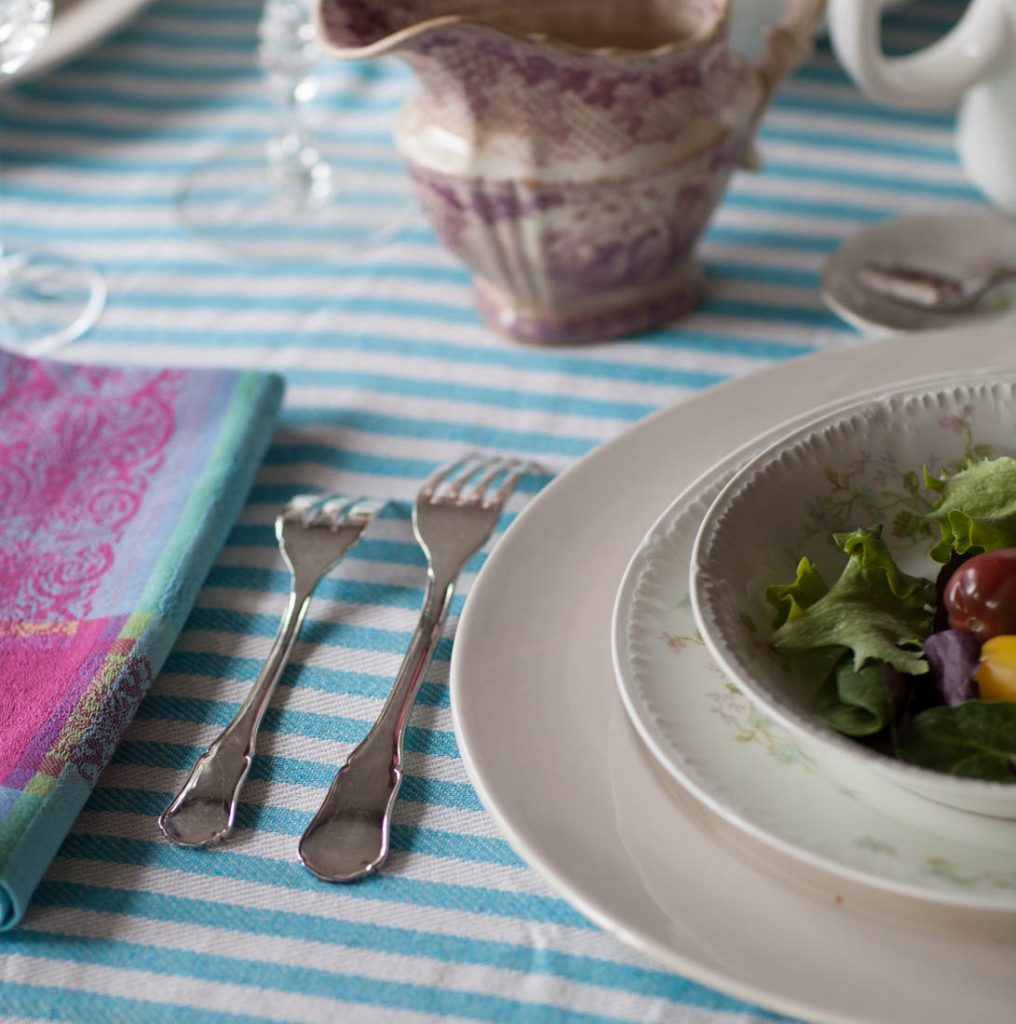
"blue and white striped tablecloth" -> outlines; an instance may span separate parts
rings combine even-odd
[[[109,304],[98,326],[65,356],[87,361],[269,367],[289,379],[282,423],[248,504],[208,580],[176,649],[40,888],[21,929],[0,937],[0,1014],[17,1019],[124,1021],[295,1020],[416,1024],[428,1020],[702,1024],[767,1019],[767,1013],[659,969],[583,919],[513,853],[479,803],[458,758],[447,697],[450,639],[443,640],[408,731],[407,779],[397,813],[389,872],[365,884],[340,889],[316,883],[295,861],[295,842],[344,756],[376,715],[400,661],[422,599],[423,563],[410,534],[408,504],[426,471],[470,445],[530,456],[556,471],[650,412],[718,381],[823,347],[864,342],[824,309],[817,294],[821,264],[853,230],[904,211],[978,201],[954,158],[949,115],[884,110],[850,86],[826,46],[784,86],[760,133],[765,169],[738,176],[702,247],[713,287],[700,312],[681,324],[630,341],[567,351],[520,348],[481,327],[471,303],[467,278],[421,222],[371,259],[281,266],[238,263],[188,234],[177,218],[173,197],[186,172],[230,143],[258,144],[271,120],[254,62],[255,0],[158,0],[120,34],[68,66],[0,97],[4,235],[10,242],[43,244],[94,260],[108,280]],[[160,842],[154,820],[192,761],[235,710],[269,648],[287,587],[270,526],[281,501],[300,490],[327,488],[400,500],[321,589],[272,710],[241,813],[241,841],[200,856]],[[402,174],[389,138],[394,112],[413,83],[401,65],[325,65],[317,104],[329,138],[377,182]],[[952,23],[963,3],[920,0],[890,17],[889,41],[900,50],[922,43]],[[447,630],[450,635],[480,558],[471,562]]]

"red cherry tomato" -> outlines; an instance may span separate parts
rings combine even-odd
[[[943,600],[951,628],[967,630],[985,639],[1001,635],[1016,634],[1016,548],[1006,548],[982,553],[961,564],[947,582],[943,595]]]

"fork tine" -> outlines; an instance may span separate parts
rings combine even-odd
[[[347,496],[332,493],[321,496],[319,503],[321,509],[331,514],[340,512],[355,500]]]
[[[520,459],[508,459],[503,468],[509,471],[501,485],[496,491],[493,497],[482,503],[487,508],[500,508],[509,499],[519,480],[528,473],[537,473],[542,471],[537,463],[524,461]],[[498,474],[493,472],[489,477],[484,478],[488,483]]]
[[[481,492],[485,490],[498,475],[512,469],[518,464],[519,460],[515,458],[493,457],[486,464],[484,468],[489,467],[482,477],[476,481],[475,488],[475,492]]]
[[[488,470],[501,461],[497,456],[483,458],[474,466],[459,475],[445,490],[444,497],[450,500],[458,499],[465,485],[471,481],[477,474]]]
[[[486,493],[492,482],[502,474],[509,473],[520,464],[520,460],[513,458],[496,457],[489,460],[485,466],[486,472],[476,481],[475,486],[470,493],[468,500],[474,503],[483,504]]]
[[[382,512],[387,502],[375,500],[358,500],[345,512],[348,519],[356,523],[363,522],[369,523]]]
[[[420,497],[427,499],[433,497],[436,488],[453,473],[459,470],[471,460],[478,457],[477,453],[471,452],[458,459],[440,466],[425,482],[418,492]]]
[[[331,494],[326,496],[324,501],[317,507],[313,516],[305,526],[327,525],[333,532],[346,525],[366,525],[379,515],[386,503],[382,501]]]
[[[281,514],[284,519],[289,522],[305,522],[307,516],[312,511],[319,499],[318,495],[301,494],[293,496],[285,505]]]
[[[531,462],[523,462],[519,460],[512,460],[514,467],[495,493],[493,497],[486,502],[487,507],[498,507],[503,506],[514,490],[521,477],[538,470],[538,466]]]
[[[326,525],[334,531],[344,524],[365,525],[382,512],[387,503],[383,501],[348,496],[332,492],[319,494],[305,494],[293,496],[283,509],[280,517],[287,522],[301,525],[305,528]]]
[[[324,496],[314,509],[314,513],[309,522],[314,523],[327,519],[337,522],[343,515],[348,513],[355,503],[355,499],[334,494]]]
[[[314,495],[304,496],[309,500],[303,511],[301,521],[302,525],[307,528],[326,522],[336,520],[342,513],[343,509],[351,503],[351,498],[331,492],[325,492]]]

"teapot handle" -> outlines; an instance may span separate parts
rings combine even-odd
[[[903,57],[887,58],[882,53],[880,34],[882,8],[886,0],[829,0],[830,34],[837,57],[858,85],[874,99],[889,104],[908,107],[948,108],[956,105],[968,87],[992,74],[1011,48],[1013,28],[1002,4],[995,0],[973,0],[961,19],[942,39],[920,51]]]

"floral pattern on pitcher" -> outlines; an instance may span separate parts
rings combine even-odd
[[[530,146],[534,137],[554,142],[531,149],[537,168],[565,160],[606,162],[627,156],[636,144],[660,144],[672,147],[677,134],[701,118],[713,118],[736,102],[746,86],[745,61],[728,52],[722,38],[677,53],[668,60],[609,60],[574,49],[550,46],[546,42],[507,36],[478,25],[437,30],[415,44],[405,57],[423,81],[424,91],[415,104],[425,104],[446,129],[476,131],[478,125],[495,125],[497,139],[483,137],[483,145]]]

